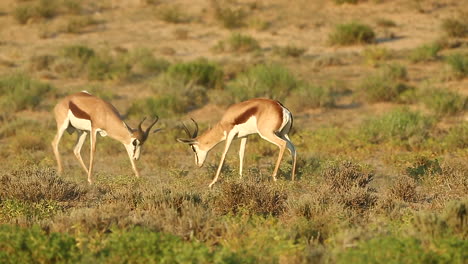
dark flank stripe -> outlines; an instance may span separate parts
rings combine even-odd
[[[91,120],[90,116],[89,114],[85,112],[81,109],[75,104],[71,101],[69,103],[69,108],[75,117],[82,119]]]
[[[258,109],[257,107],[252,107],[236,118],[234,120],[234,125],[242,124],[246,122],[249,118],[257,113]]]

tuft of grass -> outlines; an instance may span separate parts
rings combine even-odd
[[[288,69],[278,64],[261,64],[255,66],[240,74],[238,77],[228,84],[228,89],[235,98],[239,101],[257,97],[264,97],[281,100],[285,99],[293,90],[299,87],[300,83]]]
[[[424,92],[424,96],[422,97],[422,101],[426,107],[433,111],[437,116],[453,115],[462,112],[468,108],[468,97],[459,94],[454,92],[448,91],[441,89],[431,89]]]
[[[35,71],[49,70],[53,64],[56,59],[57,58],[51,55],[38,55],[40,56],[35,56],[31,58],[28,69]]]
[[[37,81],[30,78],[24,74],[19,73],[0,78],[0,108],[4,111],[18,111],[26,109],[36,109],[47,95],[54,91],[54,87],[49,84]]]
[[[221,22],[224,27],[228,29],[232,29],[239,28],[245,26],[245,18],[247,17],[247,13],[242,9],[241,8],[237,9],[233,9],[228,7],[223,8],[216,4],[215,9],[215,16],[217,20]]]
[[[446,63],[448,64],[452,71],[454,76],[461,79],[467,77],[468,77],[468,54],[452,54],[446,58]]]
[[[250,36],[237,33],[233,33],[228,39],[223,41],[219,41],[213,48],[214,51],[221,52],[226,52],[224,51],[230,52],[245,53],[255,51],[260,49],[260,46],[257,40]]]
[[[359,0],[333,0],[335,4],[341,5],[342,4],[356,4],[361,1]]]
[[[130,77],[132,65],[131,66],[130,62],[120,57],[115,58],[111,56],[104,54],[99,55],[91,57],[87,65],[87,74],[89,80],[124,80]]]
[[[420,46],[416,48],[412,51],[411,52],[409,56],[410,61],[414,63],[423,62],[433,61],[437,59],[438,58],[438,54],[441,49],[440,45],[436,43],[431,43],[433,44],[428,44]]]
[[[85,64],[92,58],[96,56],[96,52],[93,49],[83,45],[71,45],[69,46],[65,46],[63,49],[63,55],[64,57],[79,61],[81,64]]]
[[[334,30],[329,36],[329,40],[328,41],[330,45],[338,45],[343,46],[359,44],[367,44],[375,42],[375,34],[371,27],[357,22],[350,22],[352,23],[341,24],[337,25]]]
[[[390,112],[378,117],[373,118],[366,121],[360,126],[360,132],[369,142],[377,144],[383,142],[408,143],[412,142],[416,143],[420,142],[428,137],[429,131],[432,127],[434,123],[434,120],[417,112],[413,112],[404,107]]]
[[[468,122],[463,122],[449,129],[448,133],[444,136],[443,140],[444,144],[445,147],[450,150],[459,149],[464,149],[468,148]]]
[[[205,59],[200,59],[192,61],[183,63],[177,63],[170,65],[167,71],[168,75],[173,78],[182,80],[186,84],[193,84],[202,85],[210,89],[215,88],[221,88],[223,84],[223,78],[224,74],[222,68],[216,64]]]
[[[383,67],[376,73],[370,76],[364,78],[361,82],[358,88],[363,97],[367,100],[371,102],[396,101],[400,101],[400,95],[407,91],[411,89],[405,82],[407,76],[407,72],[405,67],[397,64],[392,64],[390,65],[386,65]]]
[[[78,0],[64,0],[63,4],[68,13],[71,14],[77,15],[81,13],[83,10],[83,8],[80,1]]]
[[[363,53],[366,63],[370,65],[375,67],[376,66],[383,62],[384,62],[392,57],[390,52],[387,48],[383,47],[382,47],[373,46],[368,48],[364,49]]]
[[[441,25],[442,29],[446,34],[448,37],[463,38],[467,37],[468,35],[468,22],[466,22],[466,18],[465,16],[464,20],[451,18],[445,19],[443,20]]]
[[[288,45],[283,47],[278,46],[274,46],[273,49],[273,53],[278,55],[282,57],[299,57],[303,55],[306,51],[308,49],[300,47],[299,47],[292,45]]]
[[[98,25],[96,24],[102,23],[90,16],[80,16],[78,17],[74,17],[69,19],[67,23],[63,28],[63,32],[73,34],[79,34],[83,33],[91,26]]]
[[[15,8],[14,12],[13,10],[13,15],[17,22],[21,24],[25,24],[27,23],[29,19],[33,18],[36,14],[35,10],[33,6],[28,4],[29,5],[21,5]]]

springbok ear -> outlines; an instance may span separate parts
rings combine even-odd
[[[182,143],[189,144],[196,144],[197,142],[192,139],[189,139],[177,138],[177,141]]]

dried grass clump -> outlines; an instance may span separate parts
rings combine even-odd
[[[326,165],[321,175],[332,196],[331,195],[332,200],[342,205],[346,208],[359,211],[363,211],[372,208],[377,200],[374,189],[369,187],[369,184],[372,180],[374,176],[373,172],[359,164],[356,164],[350,161],[338,161]]]
[[[416,189],[417,187],[415,180],[409,177],[405,176],[401,177],[400,176],[390,188],[389,190],[389,194],[390,198],[402,201],[409,202],[417,202],[419,199],[419,195]]]
[[[67,181],[62,178],[58,177],[56,173],[53,169],[45,168],[30,167],[23,170],[15,171],[3,175],[0,179],[0,192],[3,198],[15,199],[32,202],[39,202],[43,200],[52,200],[60,202],[72,202],[77,201],[85,196],[87,192],[85,189],[72,182]]]
[[[257,183],[235,182],[227,182],[223,184],[222,183],[220,192],[213,198],[212,205],[216,211],[222,214],[226,214],[231,213],[236,214],[241,213],[278,216],[282,214],[286,209],[287,194],[283,191],[276,188],[268,183]]]

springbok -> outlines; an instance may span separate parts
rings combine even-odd
[[[241,139],[239,152],[240,164],[239,174],[242,179],[243,158],[248,135],[257,133],[264,139],[278,146],[280,150],[278,158],[272,176],[275,182],[277,173],[285,148],[288,148],[293,158],[292,179],[293,181],[295,176],[296,156],[296,151],[294,146],[288,136],[293,123],[293,118],[291,112],[280,103],[269,99],[257,98],[234,104],[228,108],[219,122],[210,129],[198,136],[198,126],[195,120],[192,119],[195,125],[195,130],[192,135],[184,123],[183,127],[189,138],[187,139],[177,138],[179,142],[189,144],[195,155],[195,163],[201,168],[209,151],[219,143],[226,140],[225,147],[215,176],[209,187],[211,188],[218,178],[220,173],[227,153],[232,141],[236,136]]]
[[[60,155],[58,148],[60,140],[65,130],[71,134],[76,130],[78,134],[77,142],[74,148],[74,153],[79,162],[87,174],[89,183],[92,184],[92,174],[97,133],[104,137],[108,136],[122,143],[126,148],[135,176],[140,177],[134,161],[140,158],[141,147],[147,139],[151,128],[159,121],[157,117],[144,132],[141,126],[145,119],[140,122],[137,129],[133,129],[126,124],[115,107],[109,103],[84,91],[67,96],[63,99],[55,106],[54,111],[57,127],[57,133],[52,141],[52,145],[58,166],[58,174],[62,173],[62,167]],[[81,156],[81,149],[88,133],[90,133],[90,155],[89,170],[85,165]],[[153,132],[159,131],[159,128]]]

